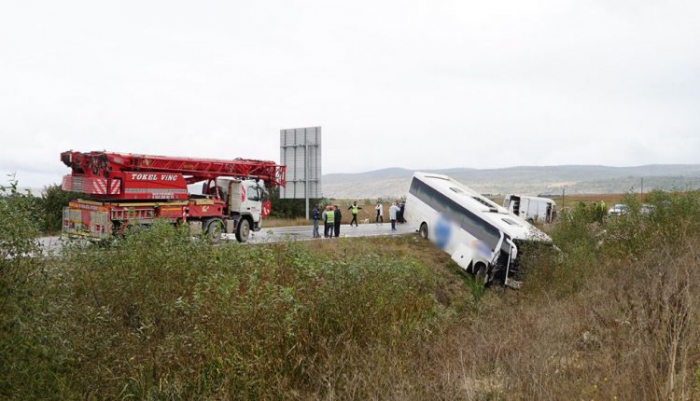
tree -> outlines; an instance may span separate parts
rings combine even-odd
[[[271,217],[282,218],[294,218],[305,217],[305,199],[281,199],[280,196],[279,188],[272,188],[269,195],[272,207]],[[314,205],[318,205],[321,201],[321,199],[309,199],[309,205],[310,211],[313,210]]]
[[[55,184],[43,188],[41,200],[43,211],[43,224],[42,228],[44,232],[57,232],[61,230],[62,226],[62,218],[63,208],[67,206],[70,201],[78,197],[78,193],[64,191],[59,184]]]

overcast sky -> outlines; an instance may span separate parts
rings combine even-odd
[[[360,172],[389,167],[418,169],[463,167],[492,168],[525,165],[596,164],[619,166],[700,162],[700,1],[597,0],[575,1],[439,1],[289,1],[74,1],[2,1],[0,13],[0,174],[16,172],[21,186],[41,187],[58,181],[69,170],[59,161],[59,152],[70,149],[217,158],[254,158],[280,161],[280,128],[323,126],[323,173]]]

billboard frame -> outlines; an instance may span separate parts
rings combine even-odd
[[[309,219],[309,201],[310,197],[322,198],[321,186],[322,172],[321,166],[322,157],[322,131],[320,126],[312,127],[284,129],[280,129],[280,163],[286,165],[286,186],[281,189],[280,199],[302,199],[299,189],[302,185],[306,208],[306,218]]]

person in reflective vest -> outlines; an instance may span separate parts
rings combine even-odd
[[[329,205],[323,213],[324,223],[325,223],[324,230],[324,238],[332,238],[333,234],[334,227],[335,215],[333,207]]]
[[[352,215],[352,219],[350,223],[351,227],[352,226],[354,221],[356,228],[358,225],[357,218],[359,211],[362,207],[357,206],[357,202],[355,200],[352,205],[347,209],[351,211]]]

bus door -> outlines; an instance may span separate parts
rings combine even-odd
[[[521,284],[519,281],[509,278],[511,267],[517,257],[517,247],[513,241],[502,233],[490,264],[489,275],[490,273],[489,281],[503,273],[503,284],[516,289],[520,288]]]
[[[504,286],[509,286],[515,289],[519,289],[522,283],[514,279],[509,278],[510,271],[511,265],[517,257],[517,248],[511,239],[506,239],[506,244],[508,248],[508,256],[506,266],[504,282]]]

